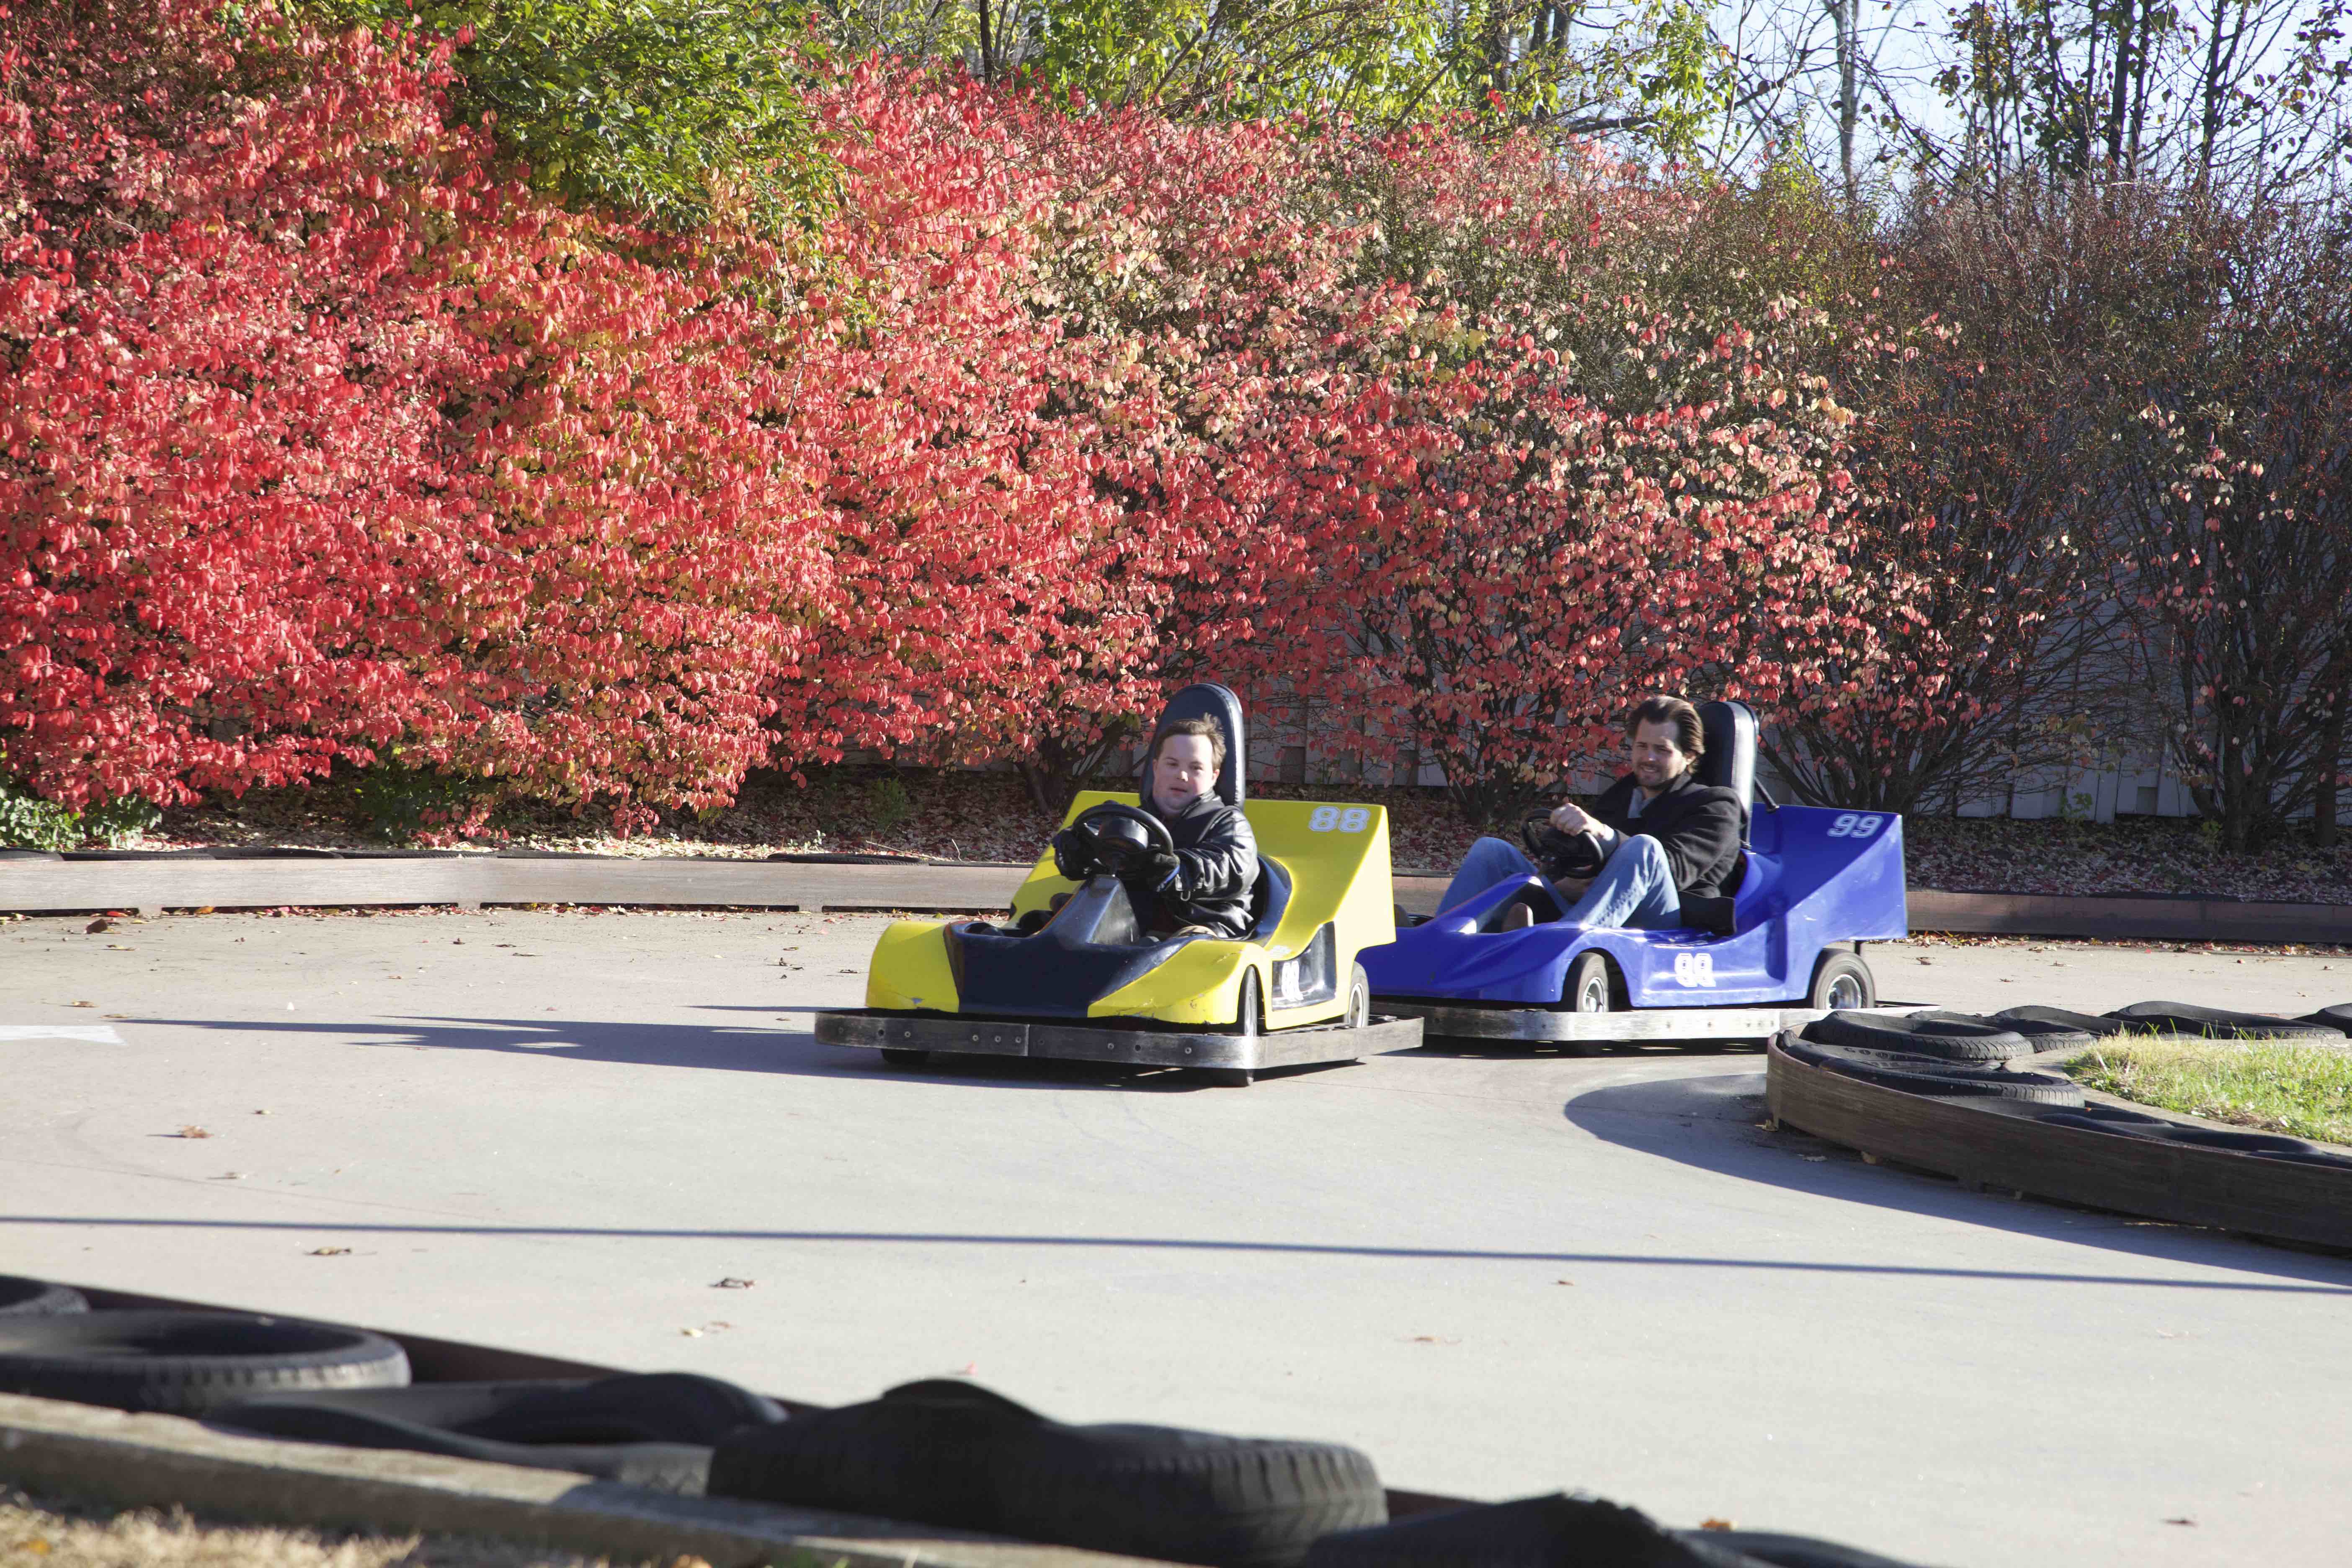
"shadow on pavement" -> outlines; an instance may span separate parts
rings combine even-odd
[[[218,1020],[149,1017],[129,1020],[140,1024],[260,1034],[321,1036],[370,1047],[513,1053],[578,1061],[850,1079],[870,1077],[981,1082],[1005,1088],[1192,1092],[1216,1087],[1179,1068],[1145,1068],[1044,1059],[942,1056],[919,1068],[902,1068],[884,1064],[877,1052],[824,1046],[815,1041],[805,1020],[812,1009],[713,1008],[762,1014],[780,1026],[763,1029],[748,1024],[703,1026],[498,1018],[408,1017],[356,1022]]]
[[[1595,1089],[1567,1102],[1563,1113],[1569,1122],[1603,1142],[1721,1174],[1831,1199],[1891,1209],[2170,1262],[2220,1267],[2352,1289],[2352,1258],[2267,1244],[2246,1237],[2086,1209],[2054,1201],[1972,1192],[1944,1177],[1889,1165],[1868,1165],[1854,1152],[1795,1131],[1769,1132],[1761,1071],[1667,1079]]]
[[[570,1237],[664,1240],[769,1241],[855,1246],[1013,1247],[1125,1251],[1139,1250],[1522,1264],[1610,1266],[1871,1277],[2000,1280],[2227,1293],[2352,1296],[2352,1269],[2305,1282],[2276,1283],[2042,1270],[1810,1261],[1782,1258],[1554,1250],[1450,1248],[1156,1237],[758,1229],[713,1229],[354,1223],[316,1217],[295,1221],[0,1214],[0,1224],[111,1229],[157,1229],[513,1237]]]

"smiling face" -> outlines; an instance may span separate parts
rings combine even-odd
[[[1212,745],[1204,735],[1175,734],[1163,738],[1151,768],[1153,802],[1164,812],[1174,813],[1181,810],[1215,785],[1216,769]]]
[[[1678,748],[1678,729],[1672,721],[1642,721],[1628,743],[1630,767],[1644,794],[1654,795],[1668,786],[1690,766],[1693,757]]]

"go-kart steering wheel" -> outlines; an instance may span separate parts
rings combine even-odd
[[[1081,814],[1055,841],[1056,867],[1074,880],[1084,880],[1084,876],[1100,870],[1118,875],[1133,865],[1155,856],[1173,857],[1177,849],[1167,824],[1138,807],[1117,803],[1102,803]],[[1063,840],[1074,838],[1087,865],[1076,866],[1065,863]]]
[[[1549,813],[1528,816],[1522,823],[1522,838],[1529,856],[1550,880],[1567,878],[1589,878],[1597,874],[1603,863],[1598,844],[1590,833],[1566,834],[1553,826]]]

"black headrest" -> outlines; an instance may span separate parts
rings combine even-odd
[[[1179,690],[1169,701],[1151,731],[1152,745],[1146,747],[1142,792],[1149,797],[1150,757],[1160,736],[1174,722],[1201,717],[1214,720],[1223,730],[1226,744],[1225,761],[1216,782],[1216,792],[1227,805],[1238,807],[1244,804],[1245,732],[1241,701],[1233,691],[1218,683],[1199,683]]]
[[[1705,751],[1696,769],[1699,783],[1734,790],[1745,816],[1752,808],[1758,742],[1758,721],[1753,710],[1742,702],[1717,700],[1696,704],[1705,736]]]

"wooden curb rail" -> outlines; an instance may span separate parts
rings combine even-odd
[[[805,910],[1003,910],[1027,868],[982,864],[876,863],[467,854],[436,858],[150,858],[92,860],[0,859],[0,911],[133,910],[151,914],[168,910],[301,907],[567,904],[745,907]]]
[[[0,912],[61,912],[263,908],[568,903],[650,907],[713,906],[803,910],[988,912],[1003,910],[1027,872],[1024,865],[887,860],[872,858],[749,859],[463,853],[437,856],[298,854],[54,859],[0,858]],[[2118,897],[2092,898],[1913,889],[1907,897],[1913,931],[2120,939],[2352,943],[2352,905]],[[1395,898],[1409,911],[1433,913],[1446,884],[1441,876],[1398,876]]]
[[[2291,1242],[2352,1248],[2352,1171],[2044,1122],[2028,1107],[2002,1110],[1991,1100],[1924,1095],[1865,1081],[1793,1059],[1775,1042],[1768,1048],[1767,1099],[1771,1116],[1782,1124],[1878,1158],[1952,1177],[1964,1184]]]

